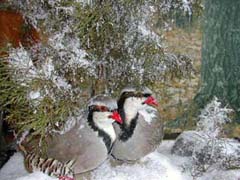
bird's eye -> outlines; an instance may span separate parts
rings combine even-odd
[[[103,106],[94,105],[89,107],[89,111],[93,111],[104,112],[109,111],[109,109],[107,107]]]
[[[105,112],[108,111],[108,108],[104,106],[100,106],[99,109],[101,112]]]

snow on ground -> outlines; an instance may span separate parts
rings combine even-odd
[[[22,154],[18,152],[19,153],[15,153],[8,162],[4,165],[2,169],[0,169],[0,180],[57,180],[56,178],[52,178],[40,172],[37,172],[29,174],[25,169],[24,166],[24,159]]]
[[[186,162],[188,158],[183,158],[175,156],[170,155],[170,150],[174,142],[172,141],[164,141],[160,147],[154,152],[148,155],[142,159],[139,163],[131,164],[124,164],[114,167],[111,166],[109,161],[108,161],[92,172],[92,179],[95,180],[147,180],[145,179],[152,180],[159,180],[157,179],[166,180],[188,180],[193,179],[186,174],[182,174],[182,168],[174,162]]]
[[[141,159],[140,162],[133,164],[121,164],[116,165],[112,160],[108,160],[95,170],[91,172],[90,176],[89,176],[91,180],[155,180],[193,180],[189,172],[183,171],[183,168],[186,163],[191,165],[191,159],[188,157],[181,157],[176,155],[172,155],[170,152],[173,145],[175,141],[163,141],[159,148],[154,152]],[[0,171],[0,180],[56,180],[56,178],[52,178],[43,174],[44,173],[37,172],[30,174],[25,171],[23,164],[23,157],[20,153],[16,153]],[[201,177],[197,178],[197,180],[239,180],[240,178],[240,170],[231,171],[215,170],[208,173],[206,173]],[[77,180],[85,178],[78,177]]]
[[[213,171],[208,173],[204,175],[198,179],[196,180],[240,180],[240,172],[235,170],[224,171],[222,170],[213,170]]]
[[[15,153],[5,165],[0,170],[0,180],[14,180],[19,177],[24,176],[27,174],[26,170],[24,169],[23,162],[23,157],[21,153]]]
[[[18,180],[58,180],[55,178],[49,177],[49,176],[40,172],[36,172],[31,174],[15,179]]]

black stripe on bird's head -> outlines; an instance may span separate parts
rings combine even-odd
[[[153,92],[148,88],[144,86],[142,87],[132,86],[128,86],[126,87],[121,91],[120,98],[118,100],[118,109],[123,109],[124,103],[125,102],[127,98],[135,97],[136,98],[142,98],[143,100],[142,104],[143,102],[143,104],[147,103],[144,101],[146,100],[150,97],[152,97]]]

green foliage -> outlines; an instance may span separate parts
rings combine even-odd
[[[154,41],[150,38],[144,37],[141,33],[137,31],[139,24],[143,21],[142,6],[145,4],[144,1],[133,1],[123,0],[121,1],[108,1],[96,2],[90,5],[78,5],[76,13],[76,19],[78,19],[78,23],[76,26],[76,31],[77,31],[82,44],[82,48],[88,52],[88,57],[97,67],[97,69],[103,69],[103,73],[99,72],[97,74],[96,81],[103,80],[106,87],[111,93],[111,89],[120,89],[128,83],[150,85],[156,78],[155,73],[148,74],[153,71],[153,64],[160,64],[164,56],[162,48],[157,44],[156,40]],[[144,73],[139,75],[140,68],[144,69]],[[134,63],[139,65],[134,71],[133,69]],[[113,79],[117,80],[117,84],[113,82]],[[107,89],[102,88],[101,92]]]
[[[32,136],[39,135],[43,138],[54,129],[59,129],[65,122],[67,118],[73,113],[76,108],[78,102],[72,99],[61,91],[56,92],[58,93],[57,99],[48,95],[43,96],[42,99],[30,99],[29,94],[31,90],[36,89],[43,89],[49,86],[48,88],[57,91],[52,82],[50,81],[45,81],[36,78],[35,80],[28,84],[21,84],[15,80],[14,76],[14,70],[16,69],[11,68],[7,62],[1,59],[0,64],[0,109],[4,110],[7,115],[6,119],[15,130],[20,133],[27,130],[34,130]]]
[[[27,90],[24,86],[20,86],[19,84],[12,80],[11,75],[13,72],[8,67],[8,63],[2,59],[1,58],[0,65],[0,108],[10,115],[8,118],[9,122],[15,127],[17,126],[18,122],[21,122],[26,120],[30,114],[32,114],[31,109],[30,111],[29,106],[27,98],[26,99]]]

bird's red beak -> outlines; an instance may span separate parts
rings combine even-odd
[[[117,122],[121,124],[123,123],[122,119],[120,115],[117,111],[115,111],[111,114],[113,115],[108,116],[113,119]]]
[[[151,96],[150,96],[143,102],[149,105],[158,106],[158,104],[156,100],[156,99]]]

